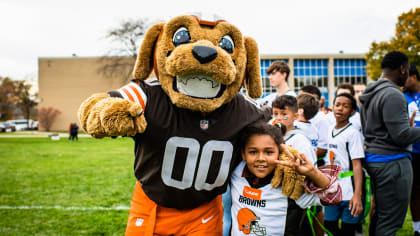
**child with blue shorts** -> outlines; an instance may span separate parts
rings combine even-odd
[[[328,135],[328,158],[327,162],[340,166],[342,170],[338,177],[339,183],[342,189],[342,201],[337,205],[325,207],[324,220],[325,227],[334,235],[350,235],[354,236],[358,222],[362,219],[363,213],[362,193],[363,177],[361,159],[364,159],[363,140],[361,133],[349,122],[349,117],[356,112],[356,101],[351,94],[343,93],[336,96],[333,103],[333,110],[336,121],[336,124],[330,127]],[[339,221],[341,218],[341,229],[339,229]]]

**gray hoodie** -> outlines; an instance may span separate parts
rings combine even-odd
[[[402,93],[396,85],[390,81],[381,78],[377,81],[370,84],[359,98],[360,102],[360,114],[363,134],[365,138],[366,153],[386,155],[391,155],[408,152],[408,146],[413,143],[420,141],[420,127],[410,127],[408,114],[407,103]]]

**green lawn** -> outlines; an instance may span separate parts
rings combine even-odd
[[[18,136],[23,135],[30,136],[32,135],[43,136],[47,137],[48,135],[55,134],[64,134],[69,135],[69,132],[67,131],[44,131],[30,130],[26,130],[24,131],[6,132],[0,132],[0,137],[3,136]],[[86,132],[82,131],[78,132],[78,136],[86,134]]]
[[[124,235],[129,210],[95,210],[67,209],[71,207],[101,207],[114,208],[123,206],[128,207],[130,203],[132,192],[136,181],[133,173],[134,143],[130,138],[104,139],[98,140],[91,138],[79,138],[79,142],[69,142],[65,137],[58,141],[53,141],[48,138],[0,138],[0,235]],[[396,235],[413,235],[410,213],[408,214],[404,226]],[[66,207],[67,210],[57,209],[4,209],[4,207],[18,207],[23,206],[46,207]]]
[[[412,226],[412,221],[410,210],[409,208],[407,213],[403,227],[399,231],[398,230],[396,235],[399,236],[409,236],[414,235],[413,229]],[[363,225],[364,231],[366,234],[364,235],[368,235],[369,226],[369,222],[367,222]],[[367,219],[366,219],[367,221],[369,220]]]
[[[30,136],[42,135],[46,137],[53,132],[46,132],[28,131],[16,131],[14,132],[2,132],[0,133],[0,137],[3,136],[19,136],[23,135]]]
[[[134,185],[136,181],[133,172],[133,153],[134,145],[132,139],[126,138],[96,140],[92,138],[80,138],[78,142],[68,142],[67,138],[59,141],[52,141],[47,138],[0,138],[0,206],[43,206],[82,207],[108,207],[129,206]],[[0,209],[0,235],[123,235],[129,210],[84,210],[32,209]]]

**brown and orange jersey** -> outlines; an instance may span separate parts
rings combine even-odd
[[[224,192],[231,172],[240,160],[240,155],[237,145],[238,134],[241,129],[257,120],[266,118],[255,105],[241,94],[236,95],[230,102],[210,113],[206,114],[176,107],[172,104],[170,99],[162,89],[158,80],[144,82],[138,82],[137,86],[126,86],[117,91],[110,92],[111,96],[116,96],[131,100],[145,106],[144,114],[148,123],[145,132],[135,136],[135,174],[147,196],[158,204],[167,207],[182,209],[194,208],[212,200],[219,194]]]

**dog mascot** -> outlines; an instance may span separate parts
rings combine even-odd
[[[240,160],[240,152],[236,146],[239,131],[249,124],[260,119],[269,119],[245,96],[238,92],[244,85],[250,98],[259,98],[262,93],[259,53],[256,42],[251,38],[242,36],[241,32],[234,26],[225,21],[206,21],[194,16],[178,16],[166,23],[155,24],[147,32],[139,52],[133,73],[134,78],[131,83],[115,91],[104,93],[94,94],[83,102],[78,113],[83,129],[96,138],[116,136],[132,136],[135,142],[135,174],[137,181],[133,196],[125,235],[222,235],[223,212],[220,194],[225,192],[231,171]],[[153,69],[157,78],[147,80]]]

